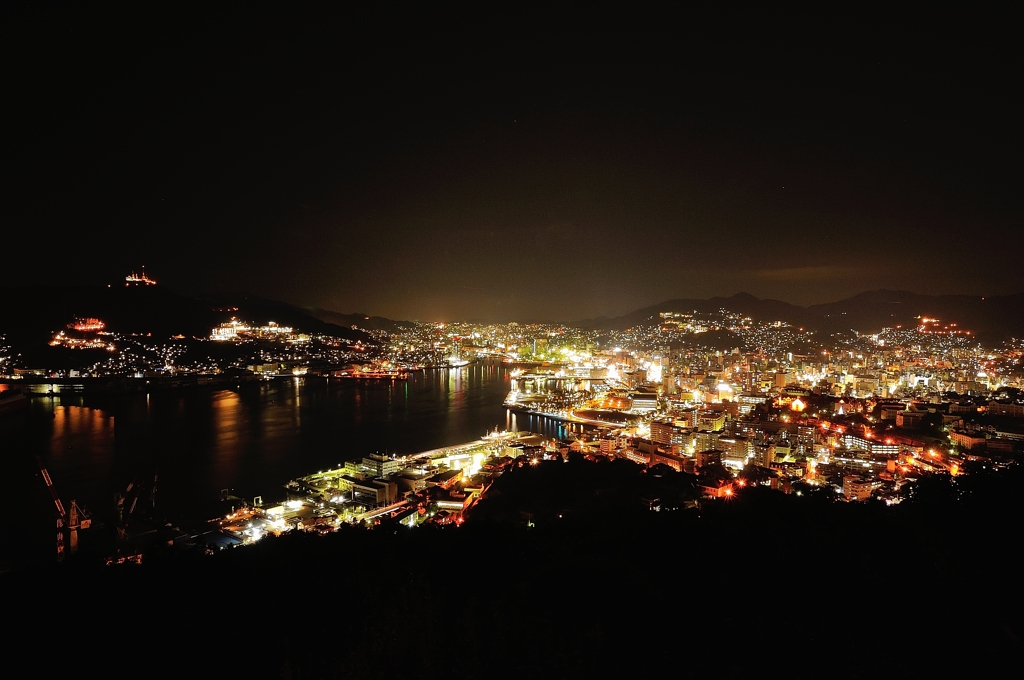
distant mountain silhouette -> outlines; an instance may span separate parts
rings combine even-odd
[[[325,322],[347,327],[356,326],[363,329],[372,330],[381,330],[392,333],[415,326],[411,321],[398,321],[382,317],[361,313],[346,314],[315,307],[306,307],[302,310],[311,316]]]
[[[352,329],[352,323],[340,324],[327,321],[297,306],[284,302],[263,298],[244,291],[240,292],[222,292],[205,295],[199,298],[218,314],[218,323],[229,320],[233,317],[260,325],[273,321],[282,326],[289,326],[305,332],[320,333],[357,340],[369,341],[370,336],[364,332]]]
[[[708,299],[675,299],[647,307],[619,317],[582,320],[571,325],[585,328],[606,329],[623,329],[640,324],[657,322],[660,312],[714,312],[720,309],[746,314],[759,321],[784,321],[813,330],[828,332],[855,330],[865,333],[876,332],[884,327],[916,325],[918,316],[926,316],[956,323],[962,328],[972,331],[982,340],[993,340],[1013,336],[1024,336],[1024,294],[1002,296],[922,295],[910,292],[882,289],[863,293],[840,301],[804,307],[773,299],[760,299],[748,293],[739,293],[730,297],[715,297]]]
[[[96,317],[105,322],[110,330],[127,333],[151,333],[155,336],[164,337],[176,334],[205,337],[220,319],[204,303],[177,294],[162,286],[130,287],[115,284],[110,287],[62,286],[41,285],[0,289],[0,329],[11,337],[31,342],[48,340],[52,332],[63,329],[76,318]]]
[[[739,293],[730,297],[715,297],[708,299],[673,299],[614,318],[601,317],[577,322],[571,325],[586,328],[611,329],[623,329],[642,324],[657,322],[661,312],[689,312],[712,313],[724,308],[730,311],[748,314],[758,319],[791,321],[806,313],[805,308],[772,299],[760,299],[747,293]]]
[[[77,318],[94,317],[102,319],[113,332],[150,333],[157,338],[177,335],[207,337],[212,327],[234,316],[261,325],[271,321],[312,333],[323,333],[358,340],[369,340],[369,335],[352,327],[393,332],[412,324],[364,314],[346,314],[318,308],[304,308],[242,292],[220,292],[197,298],[184,297],[162,286],[127,287],[115,284],[110,287],[56,286],[44,285],[0,288],[0,331],[14,340],[42,342]],[[960,327],[974,332],[981,341],[997,341],[1010,336],[1024,337],[1024,294],[997,296],[935,296],[883,289],[865,292],[840,301],[804,307],[740,292],[730,297],[670,300],[615,318],[598,317],[570,324],[583,328],[620,329],[657,321],[659,312],[714,312],[722,309],[745,314],[759,321],[779,320],[823,332],[849,331],[874,332],[886,326],[915,325],[921,315],[958,323]]]
[[[31,286],[0,289],[0,332],[7,334],[12,340],[36,343],[47,341],[53,332],[64,328],[76,318],[96,317],[105,322],[109,330],[124,333],[150,333],[155,337],[164,338],[179,334],[189,337],[207,337],[214,326],[233,317],[263,325],[270,321],[311,333],[321,333],[363,341],[370,339],[366,333],[352,329],[351,324],[339,325],[322,320],[293,305],[263,298],[242,292],[217,293],[198,298],[184,297],[162,286],[127,286],[114,284],[109,287],[63,286]]]

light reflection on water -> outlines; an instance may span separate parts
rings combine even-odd
[[[238,390],[183,390],[117,397],[64,397],[33,399],[26,415],[0,421],[0,441],[9,449],[43,457],[63,498],[75,498],[98,515],[113,515],[113,495],[134,479],[147,480],[159,473],[158,505],[172,518],[190,520],[225,488],[232,488],[239,496],[277,498],[284,481],[378,451],[404,454],[475,440],[490,430],[509,426],[503,401],[510,386],[506,369],[499,364],[475,364],[455,370],[429,370],[413,374],[409,382],[337,381],[313,378],[247,385]],[[31,465],[19,463],[0,478],[0,495],[13,486],[38,485]],[[519,415],[519,429],[537,429],[553,435],[559,431],[543,418],[525,423]],[[47,501],[45,488],[41,488],[43,511]]]

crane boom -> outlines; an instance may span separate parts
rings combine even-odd
[[[42,476],[53,499],[59,515],[62,519],[66,519],[67,515],[64,506],[57,493],[50,476],[40,456],[35,456],[37,462],[40,468]]]
[[[53,485],[52,480],[40,456],[35,456],[37,462],[40,468],[42,476],[53,499],[57,510],[56,529],[56,554],[57,560],[62,560],[65,556],[65,543],[66,513],[62,503]]]
[[[35,456],[43,478],[54,502],[57,511],[56,528],[56,545],[57,559],[62,560],[65,555],[65,534],[67,534],[71,552],[75,552],[78,541],[77,530],[91,527],[91,518],[74,500],[70,500],[70,515],[66,510],[53,484],[52,479],[40,456]]]

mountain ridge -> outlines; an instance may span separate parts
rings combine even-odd
[[[310,333],[322,333],[366,341],[370,336],[361,329],[396,332],[413,324],[364,313],[342,313],[313,306],[302,306],[258,296],[244,291],[218,292],[195,297],[182,296],[162,286],[126,287],[118,284],[105,287],[37,285],[0,288],[0,331],[14,337],[48,340],[50,333],[63,328],[76,317],[97,317],[105,321],[110,329],[121,332],[151,332],[156,335],[207,336],[212,327],[235,316],[259,324],[272,320]],[[619,330],[654,321],[661,311],[714,313],[721,309],[748,315],[759,321],[784,321],[819,332],[856,331],[870,334],[887,326],[916,325],[920,316],[937,318],[973,332],[980,340],[989,341],[1010,337],[1024,337],[1024,294],[990,296],[930,295],[884,288],[862,292],[840,301],[802,306],[771,298],[759,298],[745,291],[726,297],[672,299],[616,317],[601,316],[565,324],[595,330]]]
[[[873,333],[887,326],[916,325],[918,316],[926,316],[952,322],[982,338],[1024,336],[1024,294],[992,296],[942,295],[925,295],[903,290],[883,289],[863,292],[842,300],[803,307],[771,298],[759,298],[747,292],[741,292],[729,297],[718,296],[706,299],[678,298],[651,305],[617,317],[586,319],[568,324],[576,327],[607,330],[621,330],[655,320],[660,312],[691,312],[712,313],[720,309],[745,314],[759,321],[784,321],[816,331],[831,332],[854,330],[863,333]]]
[[[367,342],[371,339],[365,331],[353,329],[353,324],[340,324],[319,318],[300,307],[289,303],[260,297],[246,292],[220,292],[194,297],[183,296],[163,286],[59,286],[40,284],[0,288],[0,331],[13,339],[34,343],[47,342],[53,332],[63,329],[76,318],[96,317],[105,322],[108,330],[125,333],[151,333],[162,338],[180,334],[190,337],[207,337],[213,327],[234,317],[262,325],[270,321],[311,333],[320,333]],[[391,320],[375,317],[382,324]]]

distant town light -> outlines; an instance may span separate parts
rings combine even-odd
[[[143,264],[141,274],[135,273],[134,271],[125,277],[125,286],[135,286],[142,285],[147,286],[156,285],[157,281],[147,276],[145,272],[145,267]]]

